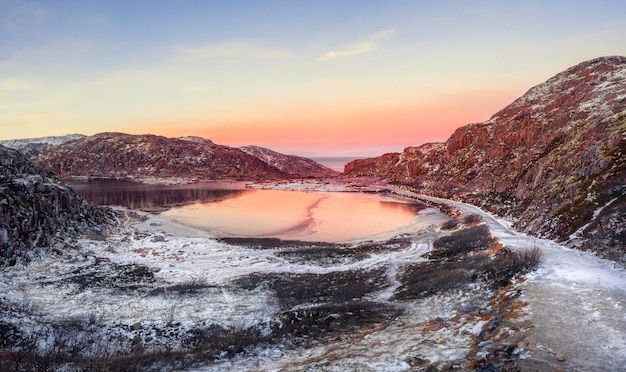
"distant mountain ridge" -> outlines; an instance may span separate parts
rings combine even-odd
[[[176,138],[170,138],[154,135],[135,135],[108,132],[79,138],[50,147],[33,158],[33,162],[56,172],[63,178],[79,177],[127,179],[142,182],[160,182],[166,179],[181,183],[228,179],[247,180],[281,179],[299,177],[320,177],[324,169],[328,170],[327,175],[336,175],[336,173],[308,159],[276,153],[268,149],[256,151],[259,156],[234,148],[216,144],[207,139],[191,136]],[[277,160],[272,165],[264,160],[270,161]],[[291,167],[284,166],[291,163]]]
[[[47,136],[43,137],[5,140],[1,140],[0,145],[20,151],[23,154],[28,158],[32,158],[37,156],[41,153],[55,146],[57,146],[67,142],[85,137],[83,134],[68,134],[63,136]]]
[[[340,173],[318,163],[313,160],[303,157],[292,155],[287,155],[259,146],[250,145],[241,147],[239,149],[262,160],[271,165],[288,174],[299,175],[303,175],[305,174],[311,177],[321,178],[326,177],[333,177],[339,175]]]
[[[515,218],[515,225],[524,231],[568,242],[572,245],[597,251],[615,259],[621,259],[626,249],[626,57],[615,56],[598,58],[573,67],[536,86],[485,122],[461,127],[445,142],[406,148],[402,153],[389,153],[376,158],[357,160],[346,165],[344,175],[350,177],[369,176],[407,185],[422,193],[471,202],[498,214]]]

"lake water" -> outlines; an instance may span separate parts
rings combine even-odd
[[[244,182],[228,182],[181,185],[157,185],[143,184],[125,181],[103,180],[104,181],[74,182],[69,183],[75,192],[98,205],[123,206],[132,209],[153,212],[159,212],[189,204],[213,202],[238,196],[247,192]]]
[[[407,226],[428,224],[445,219],[443,215],[432,209],[424,210],[425,206],[379,194],[330,192],[316,193],[270,190],[243,189],[243,183],[214,183],[168,186],[139,184],[115,181],[75,183],[71,185],[77,193],[100,205],[121,205],[129,208],[159,213],[159,218],[201,229],[214,231],[222,236],[253,237],[274,237],[297,240],[339,242],[391,234],[389,237]]]

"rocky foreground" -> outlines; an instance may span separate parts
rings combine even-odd
[[[78,237],[89,236],[95,239],[105,239],[107,234],[107,225],[116,222],[111,210],[95,206],[78,196],[51,171],[33,165],[19,151],[0,146],[0,190],[1,194],[0,205],[0,265],[14,265],[19,262],[28,261],[34,248],[52,248],[58,244],[60,250],[65,241]]]
[[[572,246],[594,251],[614,260],[626,260],[626,57],[605,57],[578,64],[535,87],[485,122],[462,126],[445,142],[406,148],[402,153],[392,153],[369,159],[357,160],[346,165],[344,177],[373,177],[408,186],[419,193],[466,201],[501,215],[516,219],[515,227],[523,231],[564,242]]]
[[[105,240],[77,239],[55,254],[42,255],[28,265],[0,268],[0,369],[15,370],[50,369],[239,371],[244,370],[354,370],[387,371],[437,370],[504,371],[617,370],[626,366],[626,324],[622,316],[626,300],[626,273],[610,262],[513,231],[505,221],[497,220],[471,205],[416,195],[394,187],[386,191],[442,206],[453,218],[386,241],[340,244],[280,241],[276,239],[225,239],[189,238],[166,234],[158,228],[169,222],[154,215],[142,224],[156,225],[158,230],[143,231],[126,224],[112,226]]]

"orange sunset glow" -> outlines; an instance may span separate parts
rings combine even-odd
[[[281,107],[262,107],[253,105],[241,107],[241,111],[214,113],[220,124],[213,123],[200,119],[186,119],[160,123],[160,134],[171,137],[177,137],[190,133],[234,146],[262,143],[266,146],[285,152],[302,153],[306,149],[316,149],[310,154],[331,153],[341,148],[352,149],[354,155],[358,155],[378,150],[398,149],[417,144],[444,141],[456,128],[467,123],[484,121],[511,101],[520,92],[502,91],[478,91],[452,95],[439,101],[404,103],[404,107],[390,102],[385,106],[373,102],[368,106],[364,105],[344,106],[304,104]],[[147,125],[138,129],[134,134],[147,133],[152,126]],[[212,114],[197,114],[206,117]],[[402,103],[402,96],[397,100]],[[395,128],[392,133],[388,128]]]
[[[123,4],[64,1],[57,2],[0,0],[0,139],[28,138],[79,133],[89,135],[106,131],[171,136],[201,136],[226,146],[261,145],[281,152],[310,156],[370,156],[432,141],[444,141],[455,129],[468,123],[484,121],[532,87],[571,65],[602,55],[626,54],[623,38],[626,27],[617,3],[610,2],[600,7],[588,4],[562,5],[543,2],[510,5],[492,1],[460,2],[348,1],[338,2],[199,2],[184,8],[168,2],[127,2]]]

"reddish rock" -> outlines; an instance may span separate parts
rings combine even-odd
[[[41,154],[32,161],[38,165],[54,170],[60,177],[85,176],[95,178],[119,178],[140,179],[144,177],[166,178],[171,177],[180,177],[189,180],[198,180],[243,179],[247,180],[287,178],[287,174],[257,158],[238,149],[215,144],[210,141],[195,137],[183,138],[169,138],[153,135],[132,135],[120,133],[100,133],[56,146]]]
[[[388,153],[376,158],[361,159],[355,160],[345,165],[344,173],[354,177],[365,176],[369,176],[383,178],[393,178],[400,155],[397,153]]]
[[[579,64],[533,88],[484,123],[470,124],[460,128],[444,143],[409,147],[400,154],[387,154],[377,158],[360,160],[345,165],[345,176],[369,176],[406,184],[423,193],[471,202],[499,214],[515,218],[517,229],[570,243],[576,246],[597,249],[610,258],[621,257],[626,250],[626,131],[626,57],[604,57]]]
[[[317,178],[334,177],[341,174],[310,159],[293,155],[287,155],[265,148],[257,146],[244,146],[239,149],[262,160],[268,164],[277,168],[284,173],[299,177],[308,177]]]

